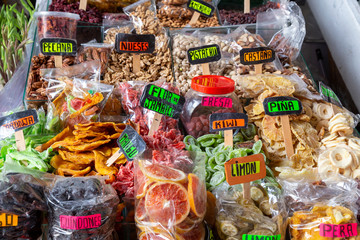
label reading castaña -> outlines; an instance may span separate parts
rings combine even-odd
[[[240,63],[244,65],[249,65],[260,64],[274,61],[275,59],[275,53],[271,48],[267,47],[259,47],[255,48],[244,48],[240,50]]]

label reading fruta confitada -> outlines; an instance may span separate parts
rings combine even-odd
[[[0,213],[0,227],[7,227],[14,226],[18,226],[18,216],[16,215],[4,213]]]
[[[210,132],[214,132],[218,131],[236,129],[242,128],[246,128],[247,127],[248,119],[247,115],[242,113],[215,113],[210,115]]]
[[[37,123],[38,122],[38,118],[37,113],[35,110],[28,110],[20,112],[19,112],[0,118],[0,138],[6,137],[12,134],[17,131],[24,129],[33,125]]]
[[[242,235],[242,240],[279,240],[281,239],[281,235],[274,235],[270,236],[262,235],[253,235],[246,234]]]
[[[266,170],[264,158],[263,154],[254,154],[256,155],[245,156],[247,157],[234,158],[224,163],[226,179],[229,185],[233,185],[245,183],[253,181],[264,178],[266,175]]]
[[[345,238],[349,237],[356,236],[358,235],[357,230],[357,223],[342,224],[338,225],[334,224],[327,224],[321,223],[320,226],[320,236],[324,237],[335,238]]]
[[[301,101],[295,98],[291,97],[283,96],[279,96],[281,97],[273,97],[265,98],[263,105],[265,112],[266,115],[275,116],[299,114],[302,112],[302,106]]]
[[[319,86],[320,94],[324,100],[328,102],[336,105],[340,107],[342,107],[341,101],[339,99],[335,93],[332,89],[321,82],[319,82]]]
[[[202,106],[215,107],[228,108],[232,108],[232,99],[228,97],[215,97],[203,96],[202,99],[201,104]]]
[[[155,50],[155,36],[151,34],[132,34],[118,33],[116,36],[115,44],[115,48],[116,52],[121,53],[153,53]]]
[[[213,62],[217,61],[221,59],[220,47],[216,44],[212,44],[214,45],[201,46],[203,47],[190,48],[187,52],[189,63],[193,65],[197,64],[201,64]]]
[[[169,117],[177,119],[180,115],[182,111],[185,102],[185,98],[179,95],[160,87],[158,87],[152,84],[148,84],[144,89],[143,93],[140,100],[140,105],[145,108],[161,114]]]
[[[72,216],[60,215],[60,227],[63,229],[68,229],[75,230],[86,229],[97,228],[101,226],[101,214],[93,214],[95,215],[81,216]]]
[[[189,0],[187,3],[187,7],[192,10],[196,11],[203,15],[203,16],[210,17],[213,15],[215,8],[210,4],[204,1],[200,0]]]
[[[125,129],[122,133],[118,139],[117,143],[119,147],[127,159],[128,161],[132,161],[137,154],[140,154],[144,152],[146,148],[146,144],[142,138],[132,127],[128,126],[127,125]]]
[[[260,64],[274,61],[275,59],[275,53],[271,48],[267,47],[259,47],[255,48],[244,48],[240,50],[240,63],[244,65],[249,65]]]
[[[76,55],[77,49],[77,44],[76,40],[59,38],[44,38],[40,40],[40,50],[43,55],[62,55],[60,56],[69,55]]]

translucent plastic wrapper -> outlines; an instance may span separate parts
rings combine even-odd
[[[76,178],[56,178],[45,191],[45,195],[49,210],[49,239],[84,239],[109,240],[113,239],[113,233],[115,221],[116,211],[119,200],[115,190],[110,185],[106,184],[104,178],[92,177],[80,177]]]
[[[46,212],[47,208],[44,196],[44,189],[45,183],[40,180],[33,177],[32,175],[19,173],[8,173],[3,175],[0,181],[0,219],[1,224],[0,233],[3,239],[18,239],[22,238],[37,239],[41,234],[42,212]]]
[[[113,48],[114,47],[110,44],[98,43],[94,42],[91,42],[87,43],[81,44],[81,47],[78,53],[77,59],[79,63],[81,63],[94,60],[99,61],[101,66],[101,74],[105,74],[104,73],[108,64],[110,54]]]
[[[267,12],[259,13],[257,17],[257,33],[265,36],[274,31],[268,29],[272,29],[277,32],[271,37],[268,45],[275,50],[278,54],[278,56],[282,62],[289,63],[297,58],[300,52],[301,47],[306,33],[305,25],[305,21],[300,8],[295,2],[289,2],[285,4],[281,4],[281,9],[269,9]]]
[[[144,155],[135,161],[135,194],[136,198],[135,213],[135,219],[137,227],[139,231],[139,239],[153,239],[157,238],[166,239],[197,239],[205,239],[205,228],[203,222],[206,209],[206,199],[207,199],[204,176],[205,162],[204,154],[195,152],[182,156],[189,159],[185,163],[182,159],[173,158],[173,161],[166,164],[156,162],[150,151],[150,156]]]
[[[75,78],[73,81],[69,80],[62,81],[56,80],[50,80],[47,90],[47,94],[50,101],[47,118],[47,129],[52,129],[59,121],[61,126],[73,126],[77,124],[84,123],[94,122],[98,121],[100,114],[113,90],[113,86],[96,82]]]
[[[187,8],[186,4],[184,5],[178,6],[163,4],[159,3],[161,4],[158,4],[159,9],[158,14],[159,14],[172,18],[188,18],[188,19],[192,17],[193,13],[190,9]]]
[[[358,231],[356,216],[357,212],[357,207],[356,202],[359,197],[359,193],[356,181],[347,180],[343,178],[339,181],[335,182],[334,181],[318,182],[313,183],[309,182],[304,179],[300,182],[284,181],[280,181],[284,191],[283,196],[285,200],[287,210],[289,214],[289,231],[291,240],[307,240],[330,239],[333,237],[340,237],[340,239],[359,239],[356,232]]]
[[[150,31],[154,31],[149,34],[154,33],[159,30],[153,29],[153,27],[156,23],[154,22],[150,23],[146,23],[143,21],[147,18],[151,19],[149,18],[157,19],[156,16],[156,8],[155,1],[153,0],[141,0],[139,1],[134,3],[128,6],[123,9],[124,13],[129,16],[135,27],[137,35],[138,34],[146,34],[143,32]]]

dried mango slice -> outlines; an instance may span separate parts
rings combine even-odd
[[[65,139],[67,137],[72,135],[72,134],[69,127],[68,127],[63,130],[63,131],[58,134],[53,138],[47,142],[43,144],[42,145],[35,148],[37,151],[41,152],[47,149],[53,144],[58,141]]]
[[[62,176],[66,176],[69,175],[74,177],[78,177],[83,176],[90,172],[91,171],[91,167],[90,166],[82,170],[74,170],[61,168],[57,169],[57,174]]]
[[[88,165],[92,163],[95,159],[94,154],[93,152],[89,152],[77,153],[61,150],[58,150],[58,151],[60,155],[64,160],[72,162],[76,164],[84,164]]]
[[[89,166],[88,165],[78,164],[74,164],[74,163],[63,160],[60,155],[55,155],[50,161],[50,165],[54,167],[55,169],[64,168],[74,170],[80,170],[84,169]]]
[[[106,139],[108,140],[103,140],[95,142],[82,144],[77,146],[64,146],[67,150],[77,152],[88,151],[93,150],[111,141],[111,139]]]
[[[112,175],[117,173],[117,168],[115,167],[109,166],[111,167],[106,166],[106,162],[108,158],[103,155],[100,151],[94,150],[93,152],[95,156],[95,167],[96,171],[102,175]]]

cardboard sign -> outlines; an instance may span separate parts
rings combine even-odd
[[[335,238],[346,238],[359,235],[358,234],[357,229],[357,223],[341,224],[338,225],[334,224],[327,224],[321,223],[320,226],[320,236],[324,237]]]
[[[275,60],[275,53],[271,48],[267,47],[259,47],[255,48],[244,48],[240,50],[240,63],[244,65],[250,65],[266,63],[271,62]]]
[[[242,236],[242,240],[279,240],[281,239],[281,235],[265,236],[267,235],[255,235],[243,234]]]
[[[136,34],[131,34],[119,33],[116,35],[115,44],[115,48],[116,52],[121,53],[153,53],[155,50],[155,36],[151,34],[142,34],[144,35]]]
[[[72,216],[60,215],[60,227],[63,229],[68,229],[75,230],[86,229],[97,228],[101,226],[101,214],[93,214],[95,215],[81,216]]]
[[[33,125],[37,123],[38,122],[38,118],[36,110],[27,110],[25,111],[19,112],[0,118],[0,138],[1,138],[9,136],[15,132],[24,129]]]
[[[1,213],[0,216],[0,227],[5,227],[18,226],[18,216],[16,215],[4,213]]]
[[[215,8],[215,7],[208,3],[204,1],[200,0],[189,0],[187,3],[187,7],[190,9],[195,11],[201,14],[206,17],[210,17],[214,14]]]
[[[236,158],[231,159],[224,164],[225,169],[226,181],[230,184],[228,185],[233,185],[252,182],[253,181],[264,178],[266,175],[266,170],[264,158],[263,154],[257,154],[248,156],[244,157]]]
[[[40,52],[44,55],[51,56],[55,55],[64,56],[75,56],[77,52],[77,44],[76,40],[59,38],[44,38],[40,40]]]
[[[128,126],[127,125],[125,129],[120,136],[117,141],[118,145],[128,161],[133,161],[133,158],[138,154],[140,154],[144,152],[146,148],[146,144],[142,138],[132,127]]]
[[[212,44],[214,45],[210,45],[193,48],[190,48],[187,52],[189,63],[193,65],[206,63],[215,62],[221,59],[221,55],[220,48],[217,44]]]
[[[319,88],[320,94],[323,99],[328,102],[336,105],[340,107],[342,107],[342,103],[341,102],[337,96],[331,88],[321,82],[319,82]]]
[[[291,97],[283,96],[279,96],[281,97],[271,97],[265,98],[264,103],[263,101],[263,106],[266,114],[270,116],[276,116],[287,115],[300,114],[302,111],[302,105],[301,101],[295,98]]]
[[[213,107],[230,108],[232,108],[232,99],[229,97],[217,97],[203,96],[202,99],[201,104],[202,106]]]
[[[246,114],[242,113],[215,113],[210,115],[210,132],[213,132],[225,130],[229,130],[242,128],[246,128],[248,123],[248,118]]]
[[[175,119],[179,118],[182,112],[183,106],[185,102],[185,98],[179,95],[160,87],[156,86],[152,84],[148,84],[144,89],[143,93],[140,100],[140,105],[145,108],[158,113]]]

